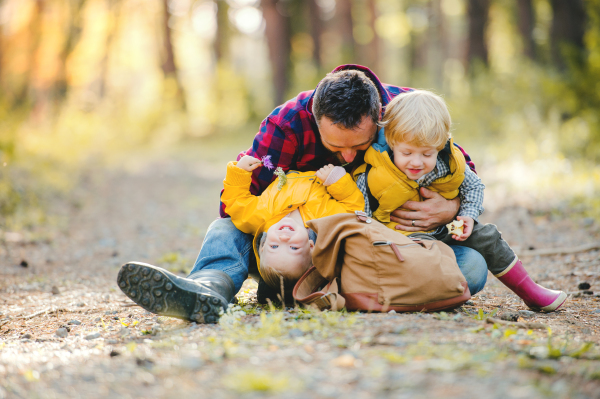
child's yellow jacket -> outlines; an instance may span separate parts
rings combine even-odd
[[[306,227],[306,222],[314,219],[342,213],[352,213],[357,210],[364,210],[364,199],[362,194],[348,173],[336,182],[326,187],[315,175],[315,172],[305,172],[289,171],[287,175],[288,179],[280,192],[277,188],[277,180],[271,183],[263,193],[259,196],[252,195],[249,190],[251,182],[251,173],[235,166],[238,162],[228,162],[226,176],[221,200],[225,206],[225,210],[230,216],[235,226],[242,232],[255,235],[255,240],[265,231],[295,209],[299,210]],[[303,177],[297,179],[291,177]]]
[[[389,155],[391,150],[385,142],[385,138],[381,141],[382,132],[377,141],[365,153],[365,164],[358,168],[354,173],[355,178],[361,173],[365,172],[367,164],[371,165],[367,178],[367,184],[371,194],[379,203],[378,208],[373,211],[373,217],[394,230],[397,223],[390,221],[390,214],[397,209],[407,201],[422,201],[419,191],[419,184],[415,181],[411,180],[395,166]],[[437,157],[446,155],[451,172],[447,176],[437,179],[427,188],[432,191],[437,192],[447,199],[452,199],[458,196],[460,186],[463,182],[466,164],[464,156],[451,139]],[[415,233],[398,230],[407,235]]]

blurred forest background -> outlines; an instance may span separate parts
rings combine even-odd
[[[261,120],[277,105],[305,90],[312,90],[323,76],[339,64],[354,63],[368,66],[386,83],[434,90],[446,98],[454,118],[453,136],[471,153],[489,188],[486,207],[501,201],[523,201],[534,207],[545,200],[598,219],[600,210],[600,0],[42,0],[0,0],[0,229],[12,231],[47,222],[43,204],[53,197],[67,195],[85,169],[123,167],[135,157],[148,159],[176,148],[197,149],[195,157],[213,156],[223,176],[227,159],[249,146]],[[214,192],[214,211],[216,218],[218,192]]]

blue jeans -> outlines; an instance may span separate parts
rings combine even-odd
[[[488,269],[484,257],[478,252],[473,249],[464,246],[450,245],[450,248],[454,251],[457,261],[459,267],[468,284],[471,295],[475,294],[483,289],[486,283],[488,274]]]
[[[230,218],[216,219],[209,227],[201,249],[189,278],[193,278],[195,273],[204,269],[216,269],[227,273],[234,281],[236,294],[240,289],[243,283],[248,277],[249,269],[255,268],[256,261],[252,246],[253,236],[239,231],[232,222]],[[487,280],[487,266],[483,256],[473,249],[462,246],[451,246],[456,256],[459,267],[466,279],[472,295],[482,290]]]

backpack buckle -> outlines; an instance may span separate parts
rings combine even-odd
[[[372,222],[372,219],[363,211],[357,211],[359,210],[355,211],[355,214],[358,220],[363,222],[370,223]]]
[[[333,295],[335,294],[330,292],[316,299],[312,304],[316,306],[320,310],[326,310],[331,309],[332,304],[332,300],[328,297]]]

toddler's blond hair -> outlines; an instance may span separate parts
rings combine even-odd
[[[411,143],[417,146],[428,146],[435,147],[438,151],[443,148],[450,137],[451,118],[447,106],[441,97],[431,92],[423,90],[413,90],[415,91],[399,94],[387,106],[382,123],[387,143],[392,147],[401,142]]]

